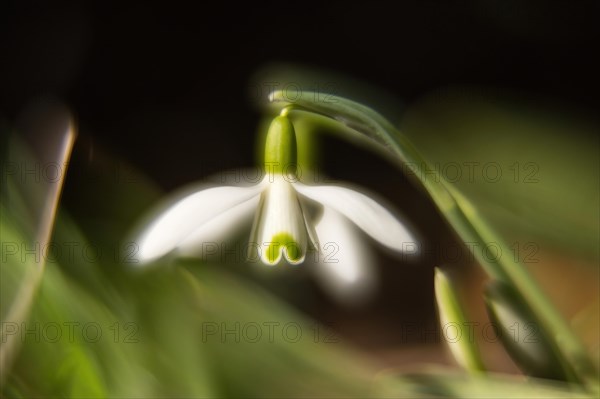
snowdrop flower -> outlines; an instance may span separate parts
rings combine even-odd
[[[301,183],[296,176],[296,140],[293,124],[283,112],[270,125],[266,139],[264,168],[266,173],[259,183],[251,187],[231,186],[214,187],[198,191],[184,197],[169,207],[144,230],[138,240],[138,258],[142,264],[173,254],[181,256],[200,255],[205,249],[204,244],[226,237],[241,225],[253,221],[247,255],[249,260],[259,260],[266,265],[278,265],[284,259],[288,264],[317,263],[315,271],[330,288],[338,291],[339,296],[345,296],[349,287],[368,286],[373,277],[368,249],[362,242],[357,227],[382,245],[396,251],[414,251],[416,245],[407,228],[387,209],[369,196],[342,186],[312,186]]]

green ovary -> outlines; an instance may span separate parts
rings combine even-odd
[[[281,247],[285,248],[287,253],[287,257],[289,261],[295,262],[299,261],[302,257],[302,252],[297,242],[293,238],[291,234],[285,232],[276,234],[271,240],[267,249],[266,257],[270,263],[275,263],[276,259]]]
[[[291,173],[295,173],[297,160],[297,146],[295,133],[293,125],[287,116],[278,116],[272,121],[267,134],[265,148],[265,169],[267,173],[275,173],[280,174]]]

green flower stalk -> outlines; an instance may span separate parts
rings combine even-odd
[[[297,161],[297,147],[296,136],[293,125],[287,116],[281,116],[277,117],[272,121],[266,138],[265,151],[265,172],[277,174],[291,173],[293,178],[295,176]]]

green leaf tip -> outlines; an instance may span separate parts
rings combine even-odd
[[[466,314],[453,285],[447,273],[439,268],[435,268],[434,283],[435,292],[441,327],[444,331],[452,326],[458,330],[457,335],[453,339],[445,338],[448,346],[455,359],[463,368],[472,373],[478,374],[486,370],[481,359],[478,348],[473,336],[469,334],[463,334],[462,331],[472,325],[467,319]]]

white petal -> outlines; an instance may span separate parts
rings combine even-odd
[[[250,244],[258,251],[261,260],[268,265],[277,265],[283,255],[289,264],[301,264],[304,260],[308,244],[308,236],[305,219],[296,193],[292,185],[282,175],[267,176],[272,180],[262,195],[260,209],[255,220]]]
[[[191,235],[206,223],[237,206],[246,202],[257,196],[264,187],[260,185],[248,187],[215,187],[199,191],[187,196],[171,205],[144,230],[137,242],[139,249],[136,257],[143,263],[162,257],[175,249]]]
[[[333,209],[325,207],[321,218],[316,225],[316,232],[319,239],[319,252],[307,255],[307,262],[313,261],[310,267],[325,291],[342,304],[351,305],[361,304],[371,296],[377,285],[377,274],[374,264],[375,258],[367,243],[362,239],[360,231],[345,217]]]
[[[415,239],[405,226],[389,211],[377,202],[362,193],[340,186],[309,186],[299,183],[294,183],[294,186],[299,193],[324,205],[333,208],[348,218],[369,235],[383,245],[394,250],[414,253],[417,247]]]
[[[245,260],[245,254],[240,248],[236,248],[232,238],[239,229],[245,226],[250,226],[258,207],[260,196],[256,194],[254,197],[214,217],[197,228],[185,238],[177,245],[177,250],[179,255],[188,256],[196,256],[204,259],[212,255],[222,256],[218,260],[223,261],[234,258],[239,262]]]

